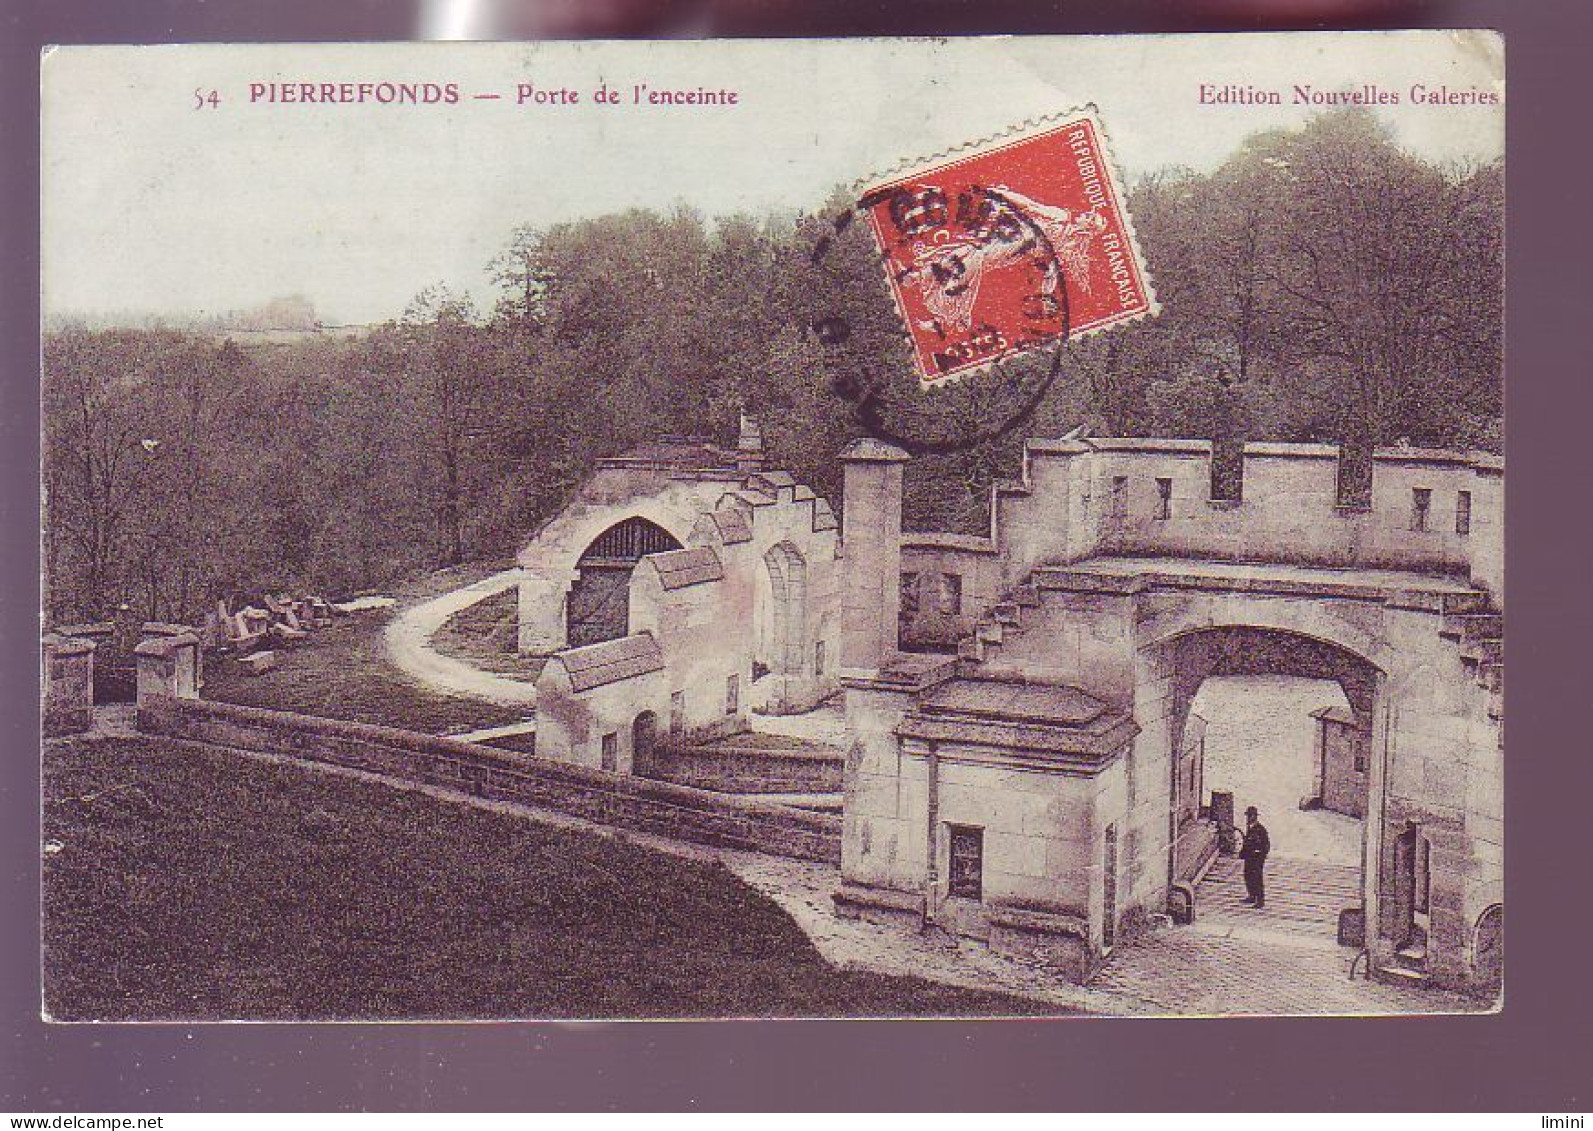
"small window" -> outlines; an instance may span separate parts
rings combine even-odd
[[[1171,519],[1171,508],[1173,488],[1173,480],[1169,478],[1156,478],[1158,495],[1156,519],[1164,521]]]
[[[1111,484],[1109,511],[1111,517],[1116,518],[1127,517],[1128,476],[1113,476]]]
[[[982,897],[982,828],[953,825],[949,827],[950,837],[949,862],[949,895],[979,901]]]
[[[1368,760],[1366,755],[1362,749],[1357,748],[1354,757],[1353,762],[1354,770],[1359,773],[1365,773],[1368,769]]]
[[[616,732],[611,732],[603,735],[601,739],[601,767],[604,771],[615,772],[617,768],[618,742],[618,736]]]
[[[1428,839],[1418,833],[1416,840],[1416,851],[1414,865],[1414,910],[1419,913],[1430,914],[1431,871],[1431,845]]]
[[[825,642],[822,640],[815,642],[814,651],[814,672],[815,676],[823,676],[825,672],[826,654]]]
[[[1337,471],[1337,504],[1341,507],[1356,509],[1366,509],[1371,507],[1373,479],[1372,449],[1363,442],[1341,446]]]
[[[1412,505],[1411,530],[1419,532],[1425,532],[1429,530],[1432,492],[1430,488],[1414,488],[1412,494]]]
[[[727,678],[726,684],[725,715],[736,715],[739,711],[739,675],[733,674]]]
[[[1455,532],[1460,535],[1469,535],[1471,528],[1471,510],[1472,502],[1471,491],[1459,491],[1456,500],[1455,523]]]
[[[678,738],[684,734],[685,726],[685,703],[683,691],[676,691],[671,694],[670,713],[670,735]]]
[[[942,573],[940,577],[939,596],[939,613],[944,616],[956,616],[962,613],[962,577],[955,573]]]
[[[1243,500],[1244,456],[1244,442],[1240,440],[1214,440],[1210,466],[1210,498],[1214,501],[1238,503]]]

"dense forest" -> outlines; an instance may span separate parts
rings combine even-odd
[[[915,462],[909,474],[909,524],[924,529],[980,529],[992,480],[1015,471],[1023,435],[1053,435],[1084,421],[1101,434],[1332,441],[1361,446],[1397,442],[1498,449],[1502,441],[1503,167],[1435,168],[1402,151],[1367,112],[1325,114],[1301,130],[1254,135],[1214,173],[1167,170],[1134,186],[1128,203],[1162,308],[1160,316],[1010,364],[1008,373],[919,394],[872,240],[861,224],[836,223],[849,206],[842,192],[802,216],[705,218],[689,210],[635,211],[546,227],[528,220],[490,266],[499,287],[496,307],[478,311],[442,283],[420,292],[399,318],[365,333],[246,334],[199,328],[52,326],[43,343],[46,612],[53,621],[100,618],[124,600],[145,617],[190,620],[222,598],[278,589],[343,595],[437,566],[509,554],[571,494],[593,462],[652,435],[685,433],[730,439],[741,408],[759,415],[776,461],[823,493],[838,497],[837,450],[863,428],[852,409],[864,392],[879,397],[893,426],[955,442],[1012,417],[1039,376],[1020,369],[1056,364],[1056,378],[1032,414],[1003,435]],[[848,327],[843,341],[814,329],[836,316]]]

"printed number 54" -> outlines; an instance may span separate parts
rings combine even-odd
[[[212,108],[218,108],[220,100],[218,92],[213,89],[207,94],[197,87],[194,92],[195,103],[194,110],[202,110],[207,104]]]

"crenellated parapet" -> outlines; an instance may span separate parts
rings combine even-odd
[[[1503,600],[1503,459],[1490,453],[1399,446],[1377,449],[1354,472],[1344,450],[1331,444],[1251,443],[1220,453],[1209,440],[1094,438],[1083,440],[1032,440],[1026,443],[1020,478],[993,487],[989,544],[1004,562],[1004,585],[1014,585],[1033,568],[1103,555],[1192,558],[1346,568],[1396,569],[1459,576],[1490,592],[1497,604]]]

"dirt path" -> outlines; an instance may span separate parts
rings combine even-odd
[[[306,771],[381,783],[392,788],[419,792],[445,800],[623,840],[663,853],[720,865],[768,897],[790,915],[831,965],[893,975],[910,976],[959,987],[1004,991],[1054,1004],[1061,1010],[1121,1015],[1153,1013],[1158,1009],[1132,992],[1079,987],[1042,968],[1029,966],[993,954],[980,944],[834,916],[831,895],[839,884],[838,870],[833,866],[739,850],[720,849],[651,834],[613,828],[555,811],[488,799],[381,774],[228,747],[228,752],[239,757],[295,766]]]
[[[514,586],[520,577],[519,569],[509,569],[402,610],[385,629],[386,646],[393,663],[412,678],[435,691],[505,705],[534,706],[536,695],[533,683],[486,671],[464,661],[443,656],[431,648],[431,639],[449,618],[464,609]]]

